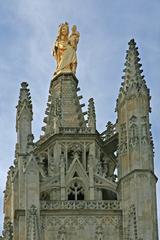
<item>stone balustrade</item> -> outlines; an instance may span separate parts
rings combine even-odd
[[[120,202],[116,200],[112,200],[94,201],[89,200],[87,201],[59,201],[53,200],[55,201],[41,201],[41,210],[47,210],[70,209],[79,209],[102,210],[119,210],[121,209],[120,204]]]

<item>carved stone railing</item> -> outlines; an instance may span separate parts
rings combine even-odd
[[[80,134],[87,133],[91,133],[91,129],[87,127],[77,128],[79,127],[71,127],[73,128],[67,127],[60,127],[59,130],[60,133],[67,134],[78,134],[76,133]]]
[[[89,201],[41,201],[41,210],[53,210],[66,209],[70,210],[71,209],[82,209],[99,210],[119,210],[121,209],[120,204],[120,202],[116,200],[111,200],[93,201],[87,200]]]

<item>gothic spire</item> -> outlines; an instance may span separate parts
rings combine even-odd
[[[153,143],[151,132],[151,127],[149,118],[150,104],[150,99],[149,90],[144,79],[142,72],[138,50],[135,41],[132,39],[129,43],[129,48],[127,52],[124,73],[122,86],[118,97],[116,111],[117,109],[117,120],[116,129],[118,133],[118,188],[120,199],[122,203],[122,212],[128,211],[128,214],[124,215],[124,233],[127,228],[126,239],[135,239],[143,236],[143,239],[157,239],[156,226],[155,190],[155,186],[157,179],[154,173],[154,166]],[[142,219],[146,219],[144,225],[140,226]],[[136,214],[139,210],[141,207],[141,215]],[[141,190],[136,187],[140,184]],[[134,227],[134,222],[137,223],[138,231],[135,223]],[[146,201],[146,205],[142,204]],[[148,229],[152,229],[152,231],[148,231]],[[152,214],[153,214],[153,218],[151,219]],[[145,215],[147,211],[148,215]]]
[[[134,39],[131,39],[128,44],[129,45],[129,49],[126,52],[126,56],[125,69],[123,70],[124,74],[122,78],[124,81],[122,82],[120,90],[119,95],[117,102],[117,108],[118,106],[120,101],[124,99],[125,96],[129,97],[134,96],[143,92],[143,94],[147,95],[148,99],[149,100],[150,100],[149,90],[146,85],[146,81],[145,83],[142,67],[141,69],[142,65],[140,62],[138,48]],[[150,111],[149,101],[148,102],[148,110]]]
[[[153,170],[153,144],[151,130],[151,126],[149,121],[150,103],[150,99],[149,90],[147,87],[146,83],[142,74],[143,70],[141,68],[140,60],[138,50],[135,42],[133,38],[129,43],[129,48],[127,52],[124,73],[122,87],[120,88],[120,92],[118,97],[116,110],[118,115],[118,121],[117,128],[119,132],[119,156],[125,152],[130,151],[130,152],[137,151],[137,146],[139,146],[142,154],[142,148],[144,147],[143,151],[145,152],[142,155],[139,163],[144,164],[144,157],[147,152],[148,151],[144,150],[147,145],[149,153],[150,150],[150,156],[152,156],[152,159],[148,159],[148,166]],[[146,160],[148,157],[146,155]],[[133,168],[133,162],[132,165]],[[125,170],[128,171],[128,169]]]
[[[129,47],[129,50],[127,50],[125,66],[124,73],[126,74],[122,77],[124,80],[124,84],[125,82],[126,87],[133,83],[133,82],[141,85],[144,80],[144,76],[142,76],[143,70],[141,70],[141,66],[143,66],[138,62],[140,62],[140,58],[137,56],[139,56],[138,47],[136,47],[136,43],[134,39],[133,39],[128,43]]]

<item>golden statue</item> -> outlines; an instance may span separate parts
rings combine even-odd
[[[69,36],[69,28],[68,23],[64,23],[59,26],[59,28],[58,35],[56,41],[52,50],[52,53],[56,60],[57,64],[56,70],[55,74],[70,72],[76,73],[77,61],[77,54],[76,56],[77,44],[78,44],[80,35],[75,25],[73,25],[71,34]]]

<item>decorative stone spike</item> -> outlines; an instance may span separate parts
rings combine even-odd
[[[78,97],[79,100],[83,98],[83,96],[81,95],[79,96]]]
[[[92,133],[95,133],[96,129],[96,116],[95,112],[94,99],[92,98],[89,99],[88,110],[88,127],[92,129]]]
[[[45,117],[43,121],[45,123],[47,123],[47,117]]]
[[[52,98],[51,95],[49,95],[48,100],[48,102],[50,102]]]
[[[49,115],[49,109],[47,108],[45,112],[46,115]]]
[[[79,105],[81,106],[81,108],[85,106],[84,102],[83,104]]]
[[[41,130],[45,132],[46,128],[44,125],[41,129]]]
[[[83,115],[87,115],[88,112],[86,111],[87,112],[83,112]]]
[[[76,90],[77,92],[80,91],[80,87],[79,86]]]

